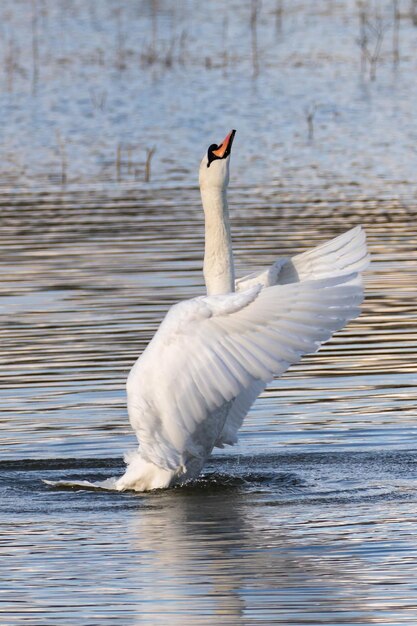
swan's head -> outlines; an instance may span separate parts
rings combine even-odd
[[[229,180],[229,165],[231,149],[236,131],[232,130],[219,145],[215,144],[211,144],[203,158],[200,165],[199,178],[201,188],[214,187],[223,189],[227,187]]]

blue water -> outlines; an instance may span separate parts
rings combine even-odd
[[[417,436],[416,314],[417,248],[415,184],[415,32],[408,4],[400,1],[400,63],[393,66],[392,2],[369,4],[368,21],[377,25],[380,12],[385,28],[375,82],[360,67],[358,8],[355,1],[171,2],[37,2],[5,0],[0,6],[0,58],[4,58],[0,110],[4,134],[0,149],[0,326],[2,367],[0,374],[0,623],[5,625],[252,624],[417,624],[415,544]],[[229,201],[238,276],[323,242],[360,223],[366,228],[373,263],[365,278],[366,295],[362,315],[323,347],[270,385],[247,416],[238,446],[216,452],[197,482],[175,490],[144,494],[53,488],[42,480],[100,480],[123,473],[123,454],[137,444],[128,422],[124,385],[130,367],[147,344],[170,304],[202,293],[203,219],[196,179],[203,148],[236,126]],[[144,181],[146,150],[156,146],[149,184]],[[306,110],[314,110],[314,137],[308,135]],[[283,4],[282,24],[276,10]]]
[[[81,196],[66,194],[31,197],[31,203],[17,211],[15,204],[3,207],[2,258],[4,264],[1,327],[4,363],[0,399],[2,444],[1,479],[1,608],[4,624],[155,624],[178,623],[270,624],[415,623],[417,617],[414,539],[417,455],[415,413],[417,393],[413,357],[417,343],[413,318],[416,271],[412,258],[411,218],[395,215],[388,227],[375,221],[374,200],[349,210],[349,219],[339,215],[340,202],[314,203],[314,213],[273,190],[252,205],[240,190],[231,191],[231,209],[239,270],[271,262],[277,250],[292,254],[362,221],[367,229],[374,264],[366,277],[366,298],[362,315],[322,349],[270,385],[251,411],[243,427],[239,446],[216,453],[199,480],[185,488],[145,495],[50,488],[42,480],[100,480],[123,473],[123,453],[136,444],[126,414],[124,383],[130,366],[150,338],[169,304],[201,292],[202,222],[197,189],[154,192],[163,199],[164,213],[141,193],[125,197]],[[379,201],[378,206],[390,211],[390,200]]]
[[[316,624],[413,623],[417,616],[415,566],[415,527],[417,452],[362,453],[300,453],[287,451],[269,455],[236,455],[214,460],[206,468],[203,477],[188,487],[146,494],[56,490],[43,486],[39,478],[104,478],[122,470],[120,459],[83,459],[5,463],[0,465],[2,505],[3,623],[58,624],[78,623],[119,624],[213,623],[220,619],[222,624]]]

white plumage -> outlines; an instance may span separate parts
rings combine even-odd
[[[206,219],[206,250],[204,271],[208,294],[172,306],[153,339],[131,370],[127,383],[129,417],[140,444],[138,451],[130,455],[128,469],[116,483],[116,489],[145,490],[170,486],[197,476],[214,447],[235,443],[243,419],[253,402],[269,381],[285,372],[291,364],[297,363],[303,355],[314,352],[334,333],[359,314],[363,294],[359,272],[366,268],[368,261],[364,231],[358,227],[312,250],[294,257],[280,259],[269,268],[236,281],[236,291],[230,291],[234,276],[226,195],[230,150],[235,132],[231,132],[219,147],[211,146],[200,167],[200,182]]]

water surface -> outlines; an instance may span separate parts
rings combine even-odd
[[[325,347],[271,384],[248,415],[238,447],[217,453],[197,482],[187,487],[147,495],[52,489],[41,480],[99,480],[123,473],[122,453],[136,444],[126,416],[124,382],[131,364],[146,344],[170,303],[202,293],[202,219],[197,188],[144,193],[137,190],[115,197],[66,193],[6,198],[3,207],[1,328],[4,364],[1,397],[2,459],[1,463],[3,611],[6,624],[85,623],[192,623],[269,624],[413,623],[417,617],[415,578],[416,441],[415,412],[417,393],[413,361],[417,343],[413,318],[416,269],[410,214],[393,211],[393,200],[323,201],[312,196],[306,204],[276,188],[251,201],[247,189],[232,188],[230,195],[235,249],[239,273],[272,262],[278,250],[285,255],[305,249],[362,222],[367,230],[374,263],[366,278],[367,297],[361,315]]]
[[[413,623],[417,615],[415,565],[416,452],[376,453],[300,453],[288,451],[269,455],[233,456],[214,459],[207,467],[202,478],[189,487],[144,494],[53,490],[41,485],[40,477],[103,478],[123,469],[116,459],[68,459],[64,461],[2,462],[2,564],[4,572],[2,612],[6,623],[188,624],[221,622],[227,624],[316,624]]]
[[[415,31],[409,10],[401,3],[400,64],[392,65],[392,3],[378,3],[386,25],[376,82],[360,71],[356,2],[168,2],[110,3],[25,2],[2,2],[0,26],[3,67],[0,109],[4,137],[0,149],[0,327],[2,368],[0,378],[0,578],[0,622],[8,625],[83,624],[417,624],[415,531],[417,446],[416,305],[417,263],[415,122]],[[129,369],[152,336],[170,304],[202,293],[203,223],[196,178],[203,148],[237,126],[229,197],[237,275],[271,264],[277,256],[301,252],[361,223],[366,228],[373,263],[365,278],[366,296],[362,314],[327,345],[269,385],[246,419],[238,446],[216,452],[198,481],[174,490],[143,494],[50,488],[42,480],[100,480],[123,473],[123,453],[137,444],[127,420],[124,385]],[[156,145],[149,184],[144,181],[145,150]],[[306,111],[314,109],[314,134],[309,138]]]

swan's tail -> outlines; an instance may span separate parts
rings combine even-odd
[[[125,474],[115,481],[115,489],[119,491],[131,490],[138,491],[146,491],[163,488],[168,488],[179,482],[179,478],[183,471],[182,469],[166,470],[142,458],[139,451],[134,451],[126,454],[125,459],[127,466]]]

